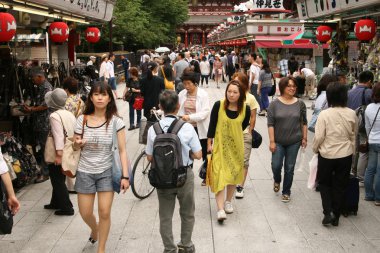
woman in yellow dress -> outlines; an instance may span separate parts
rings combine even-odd
[[[212,109],[207,137],[208,137],[208,152],[212,152],[212,169],[210,181],[211,191],[215,194],[218,212],[217,213],[217,219],[221,222],[226,219],[226,213],[233,213],[233,207],[231,202],[236,186],[241,183],[244,177],[243,165],[244,161],[244,154],[243,131],[249,124],[250,114],[250,107],[244,103],[246,98],[244,90],[240,82],[236,80],[232,80],[227,86],[225,94],[225,98],[215,103]],[[227,193],[225,198],[225,190],[227,187]]]

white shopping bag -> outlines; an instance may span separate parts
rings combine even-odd
[[[315,190],[316,186],[317,171],[318,167],[318,154],[314,154],[310,162],[309,163],[309,167],[310,171],[309,172],[309,176],[307,186],[310,189]]]
[[[305,152],[306,154],[305,148],[301,147],[300,150],[299,154],[298,152],[297,165],[297,170],[295,171],[300,172],[304,171],[303,170],[304,165],[306,167],[304,163],[305,163]]]

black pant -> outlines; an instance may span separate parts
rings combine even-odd
[[[202,159],[203,161],[207,159],[207,138],[205,139],[200,139],[199,138],[202,149]],[[198,136],[199,136],[197,127],[194,127],[195,130]]]
[[[342,204],[344,200],[345,191],[349,181],[350,172],[352,160],[352,155],[343,158],[333,159],[327,159],[319,155],[318,158],[318,166],[317,179],[319,186],[322,202],[323,212],[326,216],[332,212],[338,217],[340,216]]]
[[[61,170],[61,166],[57,166],[53,164],[48,165],[49,169],[50,178],[53,190],[52,192],[52,196],[50,204],[55,207],[59,209],[67,211],[68,210],[72,210],[73,206],[71,201],[70,200],[68,191],[65,183],[66,177],[66,176],[62,174]]]
[[[206,81],[206,85],[208,85],[208,80],[209,76],[207,75],[201,75],[201,83],[203,86],[204,80]]]

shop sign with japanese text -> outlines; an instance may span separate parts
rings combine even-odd
[[[270,35],[289,35],[293,34],[297,32],[303,32],[304,30],[303,26],[279,25],[275,26],[270,26]]]
[[[31,2],[63,11],[82,16],[99,20],[110,21],[113,15],[114,3],[116,1],[104,0],[29,0]]]
[[[251,10],[251,11],[256,12],[265,12],[272,11],[270,12],[276,11],[280,12],[285,10],[284,6],[283,5],[283,0],[253,0],[253,7]]]
[[[341,13],[345,11],[356,9],[367,7],[369,7],[375,4],[379,4],[379,0],[298,0],[297,3],[297,7],[300,19],[315,18],[322,17],[328,15],[334,14]]]

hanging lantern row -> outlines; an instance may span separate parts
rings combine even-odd
[[[66,42],[69,36],[69,28],[66,23],[62,22],[53,22],[50,26],[48,31],[51,39],[53,42],[60,43]],[[96,27],[88,27],[85,31],[85,36],[86,40],[90,43],[97,43],[100,39],[101,34],[99,29]]]

